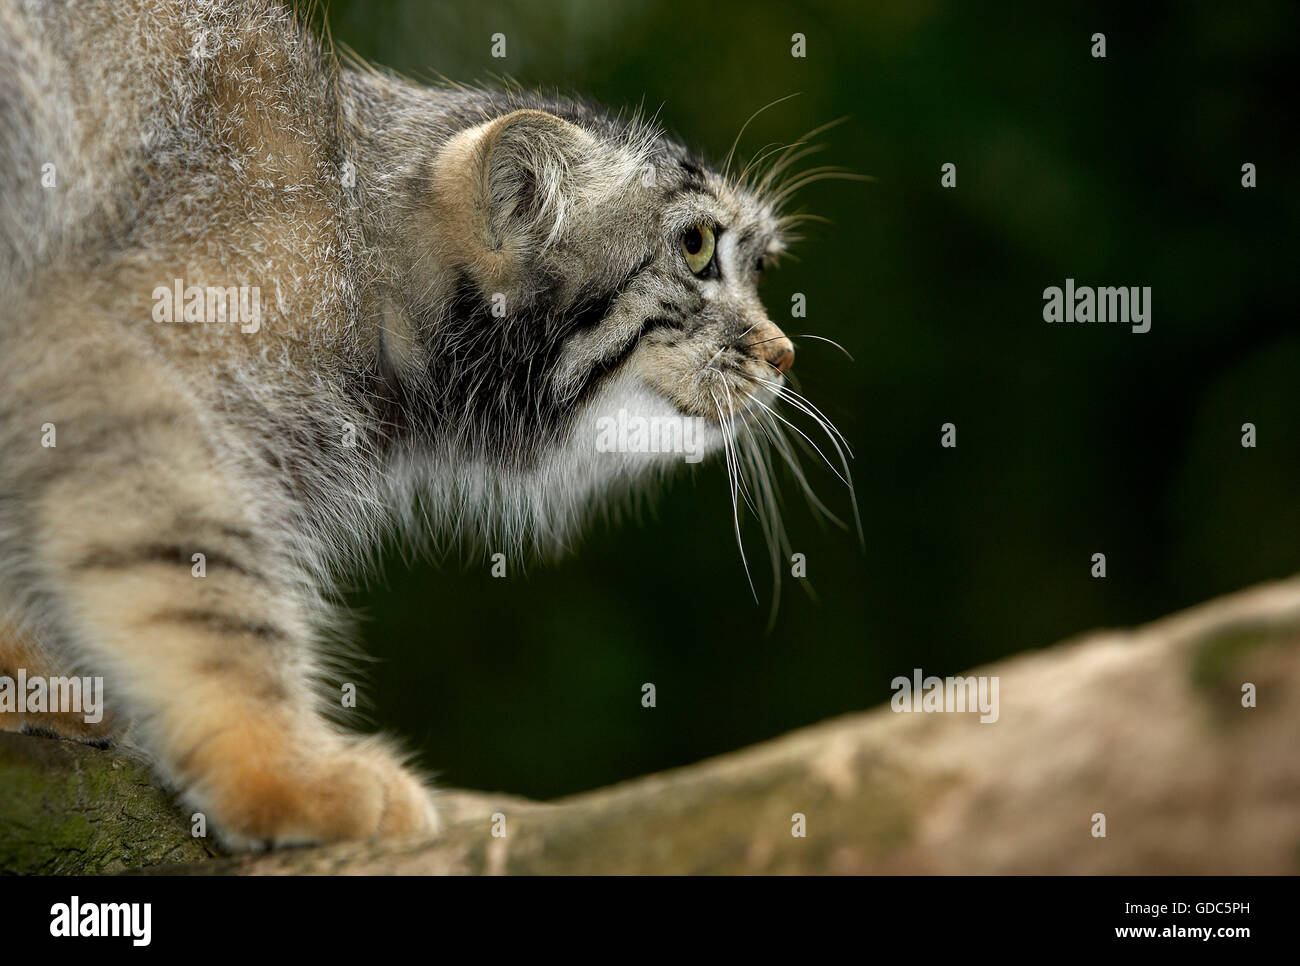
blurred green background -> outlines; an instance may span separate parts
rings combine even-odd
[[[845,114],[814,163],[841,163],[878,181],[818,183],[801,194],[804,208],[829,217],[763,285],[770,314],[791,333],[819,333],[844,343],[856,363],[822,343],[796,338],[798,384],[849,436],[866,541],[815,521],[787,479],[786,520],[795,550],[806,554],[815,602],[788,578],[775,626],[766,631],[771,592],[757,526],[745,528],[761,602],[753,602],[732,536],[726,478],[720,463],[684,474],[637,519],[593,529],[572,558],[491,579],[485,558],[410,566],[394,553],[381,577],[351,595],[373,663],[362,697],[374,723],[403,733],[446,783],[549,798],[695,760],[888,699],[890,678],[916,667],[944,675],[1098,626],[1137,623],[1224,592],[1300,570],[1300,436],[1295,403],[1300,341],[1295,324],[1296,121],[1287,60],[1296,50],[1296,4],[1197,2],[1060,6],[944,2],[712,3],[332,0],[328,13],[333,35],[369,59],[419,77],[481,82],[505,73],[524,84],[575,90],[612,106],[646,105],[684,140],[719,160],[749,114],[775,98],[801,91],[751,124],[740,150],[745,156]],[[1152,286],[1152,332],[1137,336],[1123,326],[1047,326],[1041,292],[1069,277],[1082,284]],[[849,503],[835,477],[808,464],[817,491],[841,514]],[[788,318],[793,292],[807,294],[808,319]],[[940,425],[957,424],[958,448],[940,448]],[[1242,163],[1258,165],[1258,188],[1240,187]],[[1107,554],[1108,578],[1089,576],[1092,553]],[[1240,425],[1257,424],[1258,448],[1242,449]],[[957,188],[940,188],[942,163],[957,164]],[[1106,33],[1107,58],[1089,56],[1093,32]],[[790,57],[792,33],[807,35],[807,58]],[[657,685],[657,708],[641,708],[642,683]],[[506,34],[507,58],[490,57],[492,34]]]

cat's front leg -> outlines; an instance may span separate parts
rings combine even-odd
[[[131,721],[133,739],[142,743],[189,809],[204,813],[221,840],[234,847],[257,847],[433,832],[438,825],[429,790],[383,739],[344,735],[321,714],[315,701],[310,592],[286,545],[253,502],[258,481],[235,477],[204,442],[200,424],[171,409],[155,410],[119,427],[116,417],[95,416],[83,437],[105,442],[80,451],[79,414],[63,419],[58,457],[67,470],[49,474],[32,508],[38,593],[61,628],[62,645],[77,664],[105,677],[106,704],[113,713]]]

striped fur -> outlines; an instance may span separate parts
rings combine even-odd
[[[616,412],[705,418],[708,450],[726,451],[735,496],[743,436],[772,426],[791,344],[766,317],[755,290],[760,263],[781,253],[783,221],[765,193],[713,170],[653,125],[581,102],[524,92],[419,87],[360,63],[338,65],[291,12],[267,0],[0,0],[0,583],[0,671],[23,663],[105,676],[112,724],[236,848],[434,830],[438,820],[425,784],[384,739],[353,737],[331,722],[319,688],[345,620],[331,602],[337,578],[362,566],[383,539],[421,531],[520,550],[566,548],[593,505],[668,470],[680,456],[596,452],[596,420]],[[253,333],[222,322],[157,322],[158,291],[179,279],[188,287],[259,290],[261,315]],[[686,267],[679,240],[701,222],[718,227],[716,268],[700,277]],[[74,725],[0,720],[99,738]]]

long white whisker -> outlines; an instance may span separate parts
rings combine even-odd
[[[727,464],[733,507],[733,526],[747,581],[756,602],[758,598],[745,553],[740,528],[738,492],[738,470],[735,463],[734,444],[728,431],[726,417],[715,393],[710,389],[723,429],[724,454]]]
[[[795,92],[770,102],[757,110],[747,119],[736,136],[723,164],[723,177],[726,178],[736,150],[744,133],[750,124],[759,116],[770,108],[799,95],[800,92]]]
[[[791,428],[808,442],[826,464],[829,469],[847,486],[851,486],[851,482],[845,475],[841,475],[834,465],[815,443],[800,429],[761,400],[755,398],[755,401],[774,417]]]
[[[745,183],[750,171],[754,170],[765,160],[788,146],[777,141],[764,146],[747,164],[736,178],[737,182]]]
[[[745,503],[756,518],[761,517],[753,500],[743,473],[743,465],[740,460],[741,450],[739,444],[739,436],[736,430],[736,424],[737,414],[729,388],[724,381],[723,388],[727,395],[731,434],[736,457],[737,475],[741,496]]]
[[[800,339],[812,339],[822,341],[828,343],[837,348],[852,362],[856,361],[849,351],[839,343],[834,340],[821,336],[809,334],[803,334],[789,335],[791,339],[799,338]]]
[[[779,396],[814,419],[827,435],[838,454],[844,473],[841,479],[845,481],[848,489],[855,522],[855,527],[860,542],[864,542],[860,513],[848,463],[853,454],[843,435],[829,418],[822,414],[818,408],[801,395],[786,387],[777,385],[773,387]]]
[[[824,429],[829,429],[841,441],[851,457],[853,456],[852,450],[843,435],[829,418],[808,399],[788,386],[776,384],[772,388],[789,402],[799,407],[822,423]]]
[[[756,188],[757,193],[766,192],[770,186],[773,179],[792,164],[808,156],[826,149],[826,145],[818,144],[805,147],[793,153],[788,149],[766,172]],[[799,141],[789,147],[794,148],[807,143],[806,141]]]
[[[753,476],[753,485],[763,512],[759,519],[768,547],[773,580],[773,598],[769,618],[769,630],[774,624],[780,601],[782,566],[782,551],[789,553],[789,539],[782,523],[778,500],[770,479],[770,465],[766,460],[766,450],[753,432],[751,423],[746,419],[744,427],[751,444],[745,451],[746,458]]]
[[[782,458],[790,470],[810,506],[816,514],[823,516],[836,525],[847,529],[846,525],[817,497],[782,431],[773,418],[776,414],[771,412],[770,408],[759,399],[754,399],[755,403],[762,407],[761,414],[771,421],[770,425],[759,420],[773,447]]]

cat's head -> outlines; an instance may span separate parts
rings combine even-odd
[[[752,192],[714,172],[665,138],[608,137],[546,111],[518,110],[459,134],[441,154],[436,182],[440,203],[462,244],[462,266],[477,292],[556,340],[548,388],[558,403],[585,399],[603,383],[637,378],[683,415],[721,421],[734,408],[745,408],[754,392],[779,381],[793,361],[793,345],[768,317],[756,291],[763,268],[784,250],[777,214]]]
[[[541,101],[521,104],[460,128],[433,153],[417,180],[424,203],[411,211],[403,228],[417,284],[407,309],[415,334],[400,339],[416,343],[431,421],[457,442],[460,458],[506,471],[537,472],[564,491],[565,506],[580,504],[610,482],[725,449],[734,491],[745,468],[770,467],[769,446],[789,456],[780,410],[788,403],[807,411],[785,384],[795,347],[765,310],[757,289],[763,273],[785,250],[790,219],[781,215],[780,166],[750,181],[727,175],[649,125],[624,121],[579,103]]]

